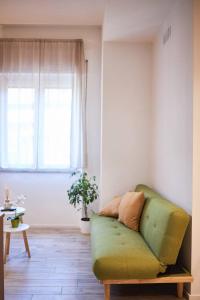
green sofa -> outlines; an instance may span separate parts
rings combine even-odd
[[[93,270],[96,277],[104,284],[106,300],[110,300],[110,284],[126,284],[175,282],[177,286],[178,297],[182,297],[183,293],[183,283],[192,281],[191,275],[185,271],[179,271],[171,274],[168,271],[171,265],[175,265],[179,252],[190,218],[186,212],[145,185],[138,185],[135,191],[144,191],[145,203],[140,222],[139,233],[128,228],[113,218],[101,216],[94,214],[91,219],[91,241],[93,264]]]

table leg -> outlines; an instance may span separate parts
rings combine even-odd
[[[4,258],[4,265],[6,263],[6,259],[8,254],[9,254],[10,240],[10,234],[11,236],[10,232],[7,232],[6,235],[5,245]]]
[[[27,231],[23,231],[23,237],[26,250],[28,254],[29,259],[31,256],[29,246],[27,237],[26,232]]]
[[[10,238],[11,234],[10,233],[6,233],[8,241],[6,242],[8,242],[6,255],[9,255],[10,247]]]

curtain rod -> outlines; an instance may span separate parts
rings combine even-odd
[[[59,41],[64,42],[83,42],[83,39],[55,39],[57,38],[53,39],[37,38],[5,38],[1,37],[0,40],[1,41],[28,41],[26,42],[39,41],[37,42],[44,41],[55,42]]]

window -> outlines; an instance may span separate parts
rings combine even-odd
[[[65,168],[69,168],[70,164],[70,136],[71,114],[71,107],[72,89],[44,89],[44,98],[41,109],[42,113],[40,114],[41,118],[41,136],[39,139],[41,143],[40,148],[39,166],[42,168],[58,168],[56,169]]]
[[[33,88],[7,88],[7,99],[3,115],[2,122],[5,128],[4,135],[2,142],[3,146],[2,168],[9,169],[67,169],[70,165],[70,136],[71,114],[71,107],[72,89],[67,89],[45,88],[41,93],[43,96],[38,105],[36,95],[39,93]]]
[[[62,42],[54,43],[46,41],[25,41],[13,42],[5,40],[0,46],[0,63],[1,61],[1,52],[4,63],[0,67],[0,111],[1,115],[0,122],[0,168],[14,170],[41,170],[45,171],[66,170],[72,168],[79,168],[83,166],[84,160],[83,126],[84,114],[83,110],[84,106],[83,100],[84,98],[82,81],[83,75],[76,56],[74,56],[75,62],[73,62],[73,53],[74,49],[69,47],[72,43]]]
[[[34,99],[35,97],[35,93],[34,89],[28,88],[8,88],[7,93],[7,99],[3,116],[2,120],[4,124],[5,128],[4,135],[2,143],[3,145],[2,154],[5,154],[2,158],[2,167],[7,168],[23,168],[25,167],[30,168],[34,166],[34,139],[35,135],[34,131],[35,103]]]

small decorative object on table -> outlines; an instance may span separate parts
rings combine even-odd
[[[17,214],[15,211],[15,215],[11,217],[8,217],[7,220],[11,220],[12,229],[13,228],[18,228],[19,225],[21,221],[21,217],[25,214],[23,213]]]
[[[5,211],[7,208],[7,210],[11,209],[12,205],[11,201],[10,200],[10,192],[9,188],[6,187],[5,190],[5,196],[4,207]]]
[[[22,216],[25,214],[23,213],[17,213],[16,207],[17,208],[20,204],[24,204],[24,202],[26,198],[23,194],[19,195],[18,195],[16,200],[11,202],[10,198],[10,190],[7,188],[5,188],[5,199],[4,206],[2,210],[3,211],[15,211],[15,212],[14,216],[11,216],[6,219],[11,221],[12,228],[18,228],[20,221],[22,221]]]
[[[84,173],[81,173],[79,178],[75,181],[67,192],[68,193],[69,203],[73,205],[75,208],[79,205],[81,204],[82,206],[83,216],[81,219],[80,225],[81,229],[81,232],[85,234],[89,234],[90,232],[90,219],[88,216],[88,205],[93,202],[98,198],[98,187],[96,183],[95,184],[96,178],[94,175],[92,178],[88,178],[88,174],[86,172],[82,172]],[[74,172],[71,176],[77,175],[78,172]]]
[[[26,196],[22,194],[18,195],[16,200],[12,201],[11,200],[11,191],[7,186],[5,189],[5,198],[3,206],[4,207],[0,210],[3,211],[13,211],[17,209],[15,208],[21,204],[24,204],[25,199],[26,201]]]

